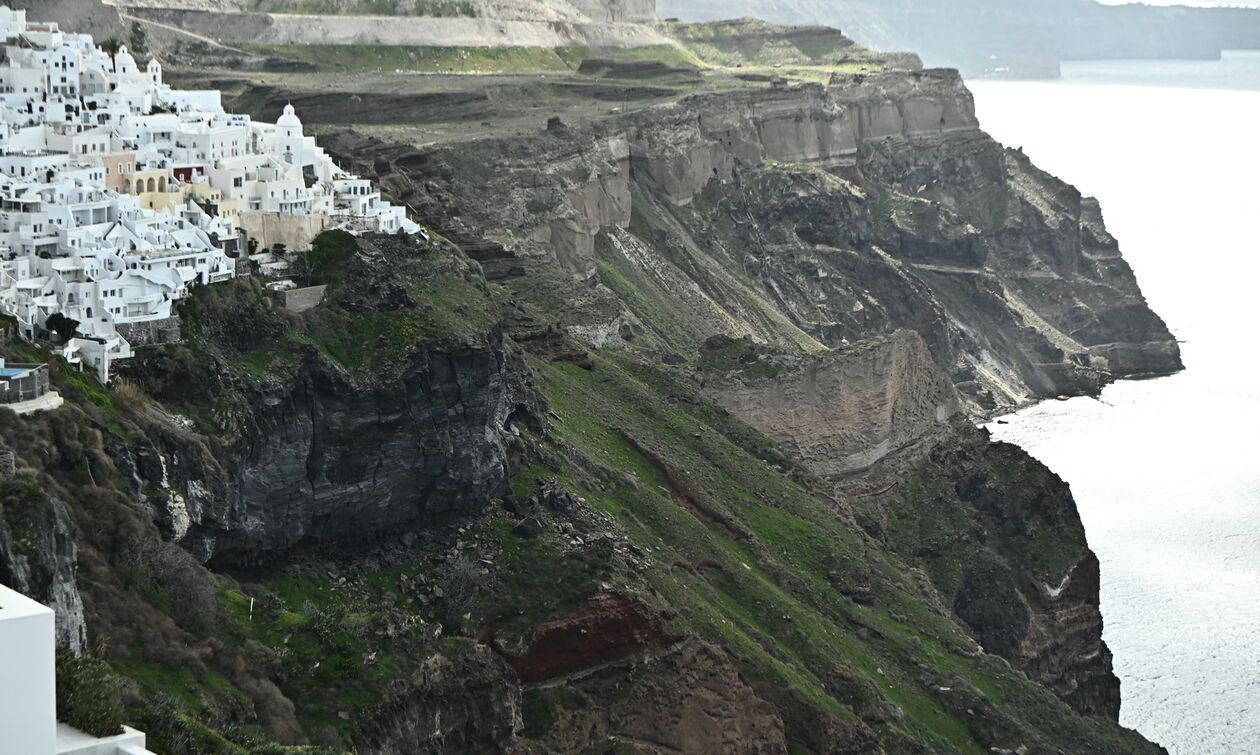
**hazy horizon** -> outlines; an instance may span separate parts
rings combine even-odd
[[[1233,7],[1260,8],[1260,0],[1244,0],[1240,2],[1214,2],[1210,0],[1146,0],[1140,3],[1135,3],[1130,0],[1096,0],[1102,4],[1114,5],[1139,4],[1157,6],[1171,6],[1180,5],[1198,7]]]

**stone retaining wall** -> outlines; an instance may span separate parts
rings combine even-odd
[[[128,341],[133,347],[150,346],[181,342],[182,336],[178,316],[172,316],[164,319],[130,323],[120,323],[116,325],[117,332]]]

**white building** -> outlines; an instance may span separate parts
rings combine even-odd
[[[93,737],[56,720],[56,699],[54,613],[51,609],[5,586],[0,584],[0,752],[27,755],[153,755],[145,746],[145,734],[125,726],[121,734],[103,738]]]
[[[6,751],[17,753],[50,753],[56,750],[54,611],[0,584],[0,729],[6,741]]]
[[[420,228],[364,180],[342,171],[305,131],[292,106],[286,106],[276,124],[255,122],[248,116],[224,112],[219,91],[177,91],[163,84],[161,63],[152,59],[142,67],[124,47],[111,55],[95,45],[92,35],[63,32],[54,24],[28,23],[25,12],[0,7],[0,185],[0,311],[15,317],[24,338],[49,338],[68,361],[92,367],[107,382],[112,361],[130,356],[134,339],[152,337],[192,285],[216,283],[233,277],[247,235],[261,248],[305,249],[322,229],[416,233]],[[56,314],[80,323],[69,339],[53,335],[48,319]]]

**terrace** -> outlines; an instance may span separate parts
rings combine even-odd
[[[60,396],[50,390],[48,365],[43,363],[32,364],[6,363],[0,358],[0,404],[20,414],[38,410],[55,408],[62,403]]]

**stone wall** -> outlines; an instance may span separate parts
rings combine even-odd
[[[311,215],[293,215],[271,212],[241,212],[238,219],[240,228],[245,231],[249,238],[257,240],[259,250],[281,244],[289,251],[309,250],[313,238],[329,226],[329,217],[323,214]]]
[[[180,342],[182,337],[178,315],[174,315],[165,319],[128,323],[120,323],[116,325],[117,332],[134,347],[143,346],[152,346]]]
[[[277,292],[277,297],[285,309],[294,312],[302,312],[317,306],[323,299],[327,285],[319,285]]]
[[[32,365],[9,363],[8,367],[19,368],[30,368],[29,372],[19,377],[6,378],[0,381],[0,403],[16,403],[34,400],[49,392],[49,373],[47,364]]]

